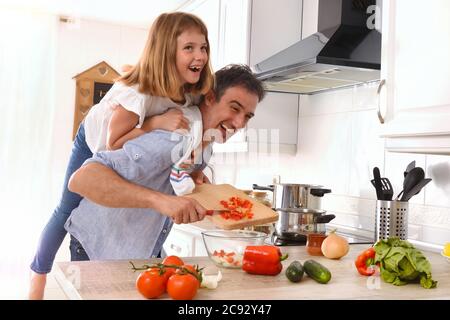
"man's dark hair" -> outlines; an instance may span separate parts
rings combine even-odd
[[[262,101],[265,95],[265,92],[261,81],[255,77],[254,73],[251,70],[247,65],[239,64],[230,64],[215,72],[215,77],[214,90],[216,101],[219,101],[227,89],[233,87],[239,86],[243,87],[252,93],[258,96],[258,102]]]

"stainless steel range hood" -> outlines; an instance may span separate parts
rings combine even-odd
[[[378,4],[376,0],[319,0],[318,15],[318,32],[298,42],[254,66],[257,77],[263,81],[267,91],[309,94],[372,82],[380,79],[381,45],[381,33],[374,28],[369,29],[367,25],[371,18],[372,12],[367,13],[367,7]],[[328,27],[330,22],[335,23],[334,27]]]

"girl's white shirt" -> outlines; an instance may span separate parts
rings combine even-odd
[[[194,105],[198,105],[198,101],[194,101],[193,97],[189,94],[185,94],[185,104],[179,104],[166,97],[154,96],[138,92],[138,85],[128,86],[120,82],[116,82],[98,104],[94,105],[90,110],[84,121],[84,126],[87,145],[93,153],[100,151],[106,150],[106,142],[109,122],[115,108],[119,105],[128,110],[135,113],[139,116],[139,121],[136,128],[140,128],[146,117],[162,114],[170,108],[184,108]]]

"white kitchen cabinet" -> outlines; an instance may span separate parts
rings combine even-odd
[[[201,231],[197,228],[185,224],[183,225],[173,225],[172,229],[163,246],[164,249],[167,255],[176,255],[181,257],[196,256],[207,256],[207,254],[203,241],[201,234]]]
[[[174,255],[182,257],[190,256],[194,256],[194,250],[195,243],[193,235],[187,232],[182,231],[175,228],[172,229],[163,246],[164,249],[167,255]]]
[[[232,63],[248,64],[248,46],[250,29],[249,24],[250,17],[249,14],[249,0],[243,0],[237,1],[235,0],[220,0],[219,39],[219,53],[217,69]]]
[[[281,0],[277,1],[269,0],[253,0],[251,6],[251,27],[250,58],[249,62],[251,66],[256,64],[276,53],[301,40],[302,24],[302,0]]]
[[[181,10],[193,13],[202,19],[208,29],[208,34],[210,45],[210,59],[213,70],[216,71],[228,64],[233,63],[237,63],[248,64],[248,52],[249,34],[250,30],[249,25],[249,0],[196,0],[190,2],[185,6],[181,8]],[[214,144],[213,148],[214,152],[245,152],[248,148],[245,139],[245,132],[241,131],[236,134],[224,144]]]
[[[450,58],[450,2],[446,0],[433,0],[425,2],[418,0],[408,1],[383,1],[382,15],[383,19],[382,26],[382,64],[381,71],[379,117],[383,125],[382,136],[386,138],[386,147],[387,151],[439,154],[450,154]]]
[[[215,71],[230,63],[248,63],[248,38],[249,30],[248,25],[249,13],[249,4],[248,0],[196,0],[190,2],[185,6],[181,8],[181,10],[193,13],[202,19],[208,29],[208,36],[210,44],[211,57],[210,57],[213,70]]]
[[[275,2],[271,0],[253,0],[251,6],[251,28],[249,61],[251,66],[256,64],[302,39],[302,1],[296,0],[284,0]],[[269,152],[273,152],[275,147],[282,153],[295,153],[297,142],[299,97],[295,94],[279,93],[268,92],[265,98],[257,108],[255,117],[249,122],[247,135],[249,143],[258,143],[258,152],[265,151],[261,148],[265,143]]]
[[[252,66],[302,39],[302,16],[303,0],[283,0],[276,2],[272,0],[247,0],[243,1],[229,0],[197,0],[190,2],[180,10],[192,12],[197,15],[204,21],[208,28],[211,47],[211,59],[214,71],[230,63],[243,63]],[[255,142],[255,132],[261,134],[259,143],[264,144],[267,139],[264,130],[278,136],[279,142],[278,146],[281,152],[295,153],[297,142],[298,110],[298,95],[279,93],[268,93],[265,99],[258,107],[256,117],[249,122],[248,129],[249,134],[247,138],[245,132],[238,132],[226,144],[214,144],[214,152],[245,152],[249,150],[248,142]]]
[[[199,17],[205,24],[208,30],[208,38],[210,46],[210,61],[214,71],[218,65],[219,47],[219,28],[220,6],[220,1],[208,0],[197,0],[195,1],[191,1],[186,5],[180,8],[181,11],[189,12]]]

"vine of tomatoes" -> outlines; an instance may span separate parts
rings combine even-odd
[[[130,263],[134,271],[143,270],[139,275],[136,281],[136,288],[145,298],[154,299],[159,297],[166,292],[167,292],[172,299],[177,300],[190,300],[194,298],[200,286],[202,279],[201,269],[195,266],[185,264],[183,260],[177,256],[168,256],[160,263],[149,265],[145,265],[141,267],[135,267],[131,260]]]

